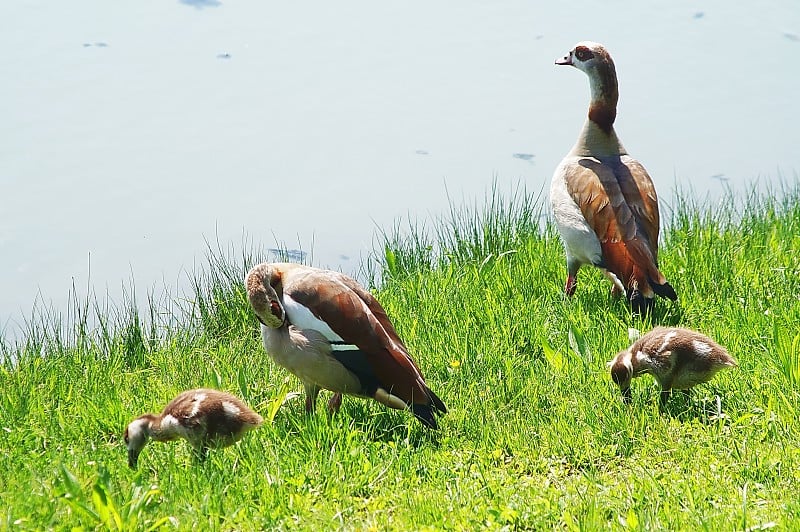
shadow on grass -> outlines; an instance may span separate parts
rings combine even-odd
[[[420,424],[409,411],[399,411],[384,409],[379,405],[370,404],[370,401],[346,396],[339,412],[331,415],[320,404],[313,413],[309,414],[296,406],[284,405],[279,411],[274,420],[276,431],[283,436],[296,436],[303,434],[322,446],[332,444],[334,440],[354,434],[360,434],[368,441],[386,443],[392,442],[405,444],[415,449],[428,445],[439,446],[439,431],[427,429]]]
[[[668,394],[666,400],[659,405],[659,409],[662,414],[667,415],[682,422],[695,421],[699,421],[704,424],[714,424],[728,417],[723,409],[722,399],[719,395],[715,394],[711,397],[704,396],[699,398],[700,392],[684,391],[679,391],[675,390]]]

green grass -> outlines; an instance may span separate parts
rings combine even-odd
[[[240,279],[257,254],[212,250],[207,268],[194,276],[194,296],[178,299],[149,297],[147,316],[140,316],[133,292],[117,307],[76,300],[66,316],[37,312],[21,341],[0,341],[0,529],[92,528],[249,530],[254,529],[655,529],[797,529],[800,525],[800,329],[800,188],[795,184],[778,191],[726,197],[714,205],[693,203],[685,192],[671,209],[663,208],[661,268],[679,294],[679,305],[659,300],[653,322],[687,326],[710,334],[736,357],[740,366],[695,389],[690,399],[675,395],[660,411],[657,390],[649,376],[634,380],[632,405],[622,405],[604,364],[628,343],[628,328],[649,329],[608,293],[610,285],[596,270],[582,269],[577,296],[568,301],[561,294],[566,271],[561,244],[544,214],[544,199],[519,190],[505,196],[493,189],[484,205],[454,207],[449,215],[431,224],[385,233],[379,254],[365,264],[365,273],[431,385],[451,409],[436,434],[426,430],[407,412],[389,411],[376,403],[346,398],[340,414],[329,419],[321,404],[315,417],[305,417],[299,382],[272,364],[261,348],[256,321],[247,306]],[[141,455],[139,471],[129,471],[121,435],[127,421],[144,412],[160,410],[177,392],[202,385],[235,392],[271,421],[234,447],[212,453],[206,463],[194,466],[188,445],[150,443]]]

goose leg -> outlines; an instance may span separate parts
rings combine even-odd
[[[305,409],[306,413],[310,414],[314,411],[316,403],[317,398],[320,391],[320,387],[315,384],[311,383],[304,383],[306,397],[305,402]]]
[[[671,389],[663,389],[660,394],[660,403],[662,406],[666,404],[671,395]]]
[[[328,410],[331,415],[339,411],[342,403],[342,394],[337,392],[338,393],[334,393],[328,403]]]
[[[567,296],[572,297],[576,291],[577,285],[577,281],[576,277],[572,275],[568,275],[565,285],[564,291]]]
[[[617,276],[611,272],[605,269],[602,270],[602,271],[612,284],[611,293],[612,297],[617,298],[621,296],[625,292],[625,288]]]
[[[564,291],[567,296],[572,297],[576,291],[577,285],[577,274],[579,269],[581,265],[578,261],[571,260],[568,258],[567,262],[568,274],[567,279],[565,285]]]

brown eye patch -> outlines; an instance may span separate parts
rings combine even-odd
[[[584,46],[579,46],[575,48],[575,57],[579,60],[583,62],[588,60],[594,57],[593,52],[588,48]]]

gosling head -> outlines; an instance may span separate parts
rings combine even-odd
[[[151,421],[156,417],[151,414],[146,414],[129,423],[124,432],[124,441],[126,445],[128,453],[128,466],[134,470],[137,466],[139,456],[142,450],[148,442],[150,435],[150,427]]]
[[[608,364],[610,371],[612,381],[619,387],[622,394],[623,402],[627,403],[631,401],[632,397],[631,387],[630,387],[634,372],[633,366],[631,361],[632,357],[630,350],[626,350],[617,354]]]

